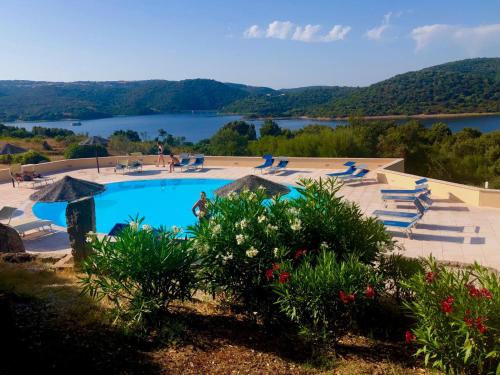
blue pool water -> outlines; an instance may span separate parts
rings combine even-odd
[[[108,233],[117,222],[128,222],[130,216],[134,217],[137,215],[145,218],[145,223],[155,227],[163,226],[167,227],[176,226],[185,228],[195,223],[196,219],[191,210],[192,206],[199,198],[201,191],[206,191],[208,198],[213,197],[214,190],[232,181],[223,179],[165,179],[157,180],[130,181],[106,184],[107,189],[101,194],[95,197],[96,213],[96,223],[97,231],[101,233]],[[65,211],[67,203],[47,203],[37,202],[33,208],[34,214],[41,219],[47,219],[62,227],[66,227]]]

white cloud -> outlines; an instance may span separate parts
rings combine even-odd
[[[384,15],[382,22],[379,26],[373,28],[366,31],[365,36],[369,39],[377,41],[382,39],[384,33],[390,28],[391,24],[390,25],[391,18],[398,17],[402,16],[402,12],[398,12],[394,13],[393,12],[389,12]]]
[[[329,33],[322,38],[323,41],[328,42],[332,41],[343,40],[350,31],[352,27],[348,26],[336,25],[329,31]]]
[[[270,23],[265,30],[258,25],[253,25],[249,27],[244,31],[243,36],[246,38],[271,38],[285,40],[292,40],[306,42],[330,42],[344,39],[351,29],[351,26],[336,25],[325,35],[320,35],[321,25],[316,25],[308,24],[304,26],[296,25],[290,21],[277,21],[277,20]]]
[[[442,47],[450,44],[468,51],[471,56],[494,46],[500,47],[500,24],[483,25],[472,27],[468,27],[444,24],[434,24],[432,25],[426,25],[415,28],[411,32],[411,36],[414,40],[416,44],[416,51],[418,52],[434,45],[438,45]]]
[[[293,28],[293,23],[289,21],[272,21],[274,22],[270,23],[268,27],[266,33],[266,38],[288,39],[289,35]]]
[[[258,25],[252,25],[244,31],[244,37],[247,38],[259,38],[263,36],[264,34],[264,32],[260,29]]]
[[[316,40],[317,36],[317,34],[320,30],[321,26],[319,25],[313,25],[309,24],[304,27],[298,26],[297,26],[294,33],[292,37],[293,40],[296,40],[306,42],[311,42]]]

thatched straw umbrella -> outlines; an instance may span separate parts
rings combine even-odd
[[[254,175],[247,175],[215,190],[215,195],[222,197],[226,196],[233,192],[238,194],[244,190],[255,191],[259,189],[259,188],[263,188],[265,192],[268,197],[272,197],[281,194],[286,194],[290,192],[290,190],[288,187]]]
[[[67,176],[56,182],[41,189],[30,196],[31,200],[42,202],[69,202],[66,211],[66,218],[67,228],[73,255],[75,261],[79,261],[83,260],[90,250],[86,243],[86,237],[87,233],[96,231],[95,203],[93,196],[101,193],[107,188],[103,185]]]
[[[10,155],[24,153],[29,151],[23,148],[9,143],[5,143],[4,145],[0,147],[0,155]]]
[[[96,164],[98,173],[100,173],[98,156],[97,149],[97,145],[101,145],[105,147],[107,146],[108,142],[108,140],[104,138],[97,136],[92,136],[79,143],[80,145],[87,146],[94,146],[95,150]]]

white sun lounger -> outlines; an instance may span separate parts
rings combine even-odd
[[[15,223],[11,226],[22,236],[25,236],[27,231],[28,232],[33,230],[44,231],[48,231],[52,230],[52,225],[53,223],[49,220],[42,220],[34,219],[36,220],[31,220],[19,223]]]

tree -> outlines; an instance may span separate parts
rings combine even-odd
[[[277,136],[281,135],[282,131],[281,127],[275,122],[274,121],[270,119],[266,119],[260,129],[260,135],[261,137],[270,136]]]
[[[235,131],[235,132],[244,137],[248,140],[255,140],[257,139],[256,135],[255,126],[244,121],[233,121],[224,125],[219,131],[221,131],[227,129]]]
[[[118,130],[113,133],[114,136],[122,136],[126,137],[129,141],[134,142],[140,142],[141,140],[140,136],[139,136],[138,132],[131,130],[125,130],[127,131],[122,130]]]
[[[212,155],[228,155],[235,156],[246,155],[248,152],[247,148],[248,144],[248,138],[240,134],[236,131],[230,128],[222,128],[211,138],[210,143],[209,150]]]

